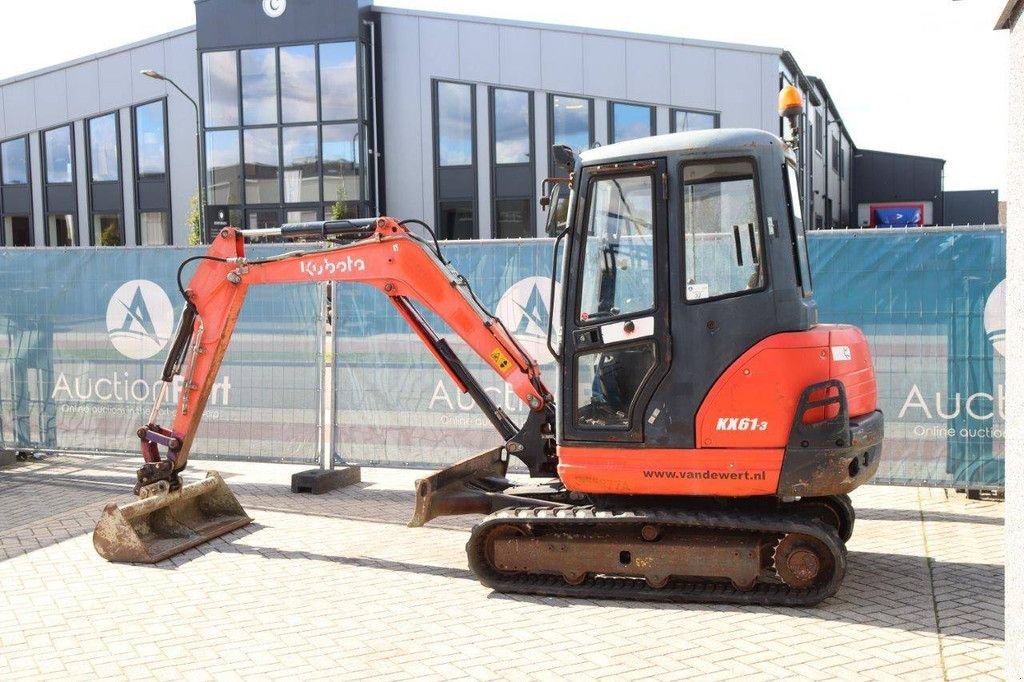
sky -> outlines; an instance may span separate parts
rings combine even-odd
[[[601,0],[516,0],[505,2],[474,0],[382,0],[377,4],[453,13],[488,16],[784,48],[792,52],[805,73],[823,78],[857,147],[945,158],[945,189],[1006,189],[1008,60],[1006,32],[992,29],[1006,0],[647,0],[608,2]],[[193,24],[193,0],[34,0],[4,3],[4,20],[0,32],[0,80]]]

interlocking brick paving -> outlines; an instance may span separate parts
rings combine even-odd
[[[364,468],[362,484],[321,496],[292,495],[288,484],[296,466],[225,462],[194,462],[190,472],[197,478],[205,465],[222,471],[255,523],[155,566],[109,565],[92,550],[90,533],[103,505],[112,499],[128,500],[137,462],[122,457],[54,456],[0,470],[0,679],[145,678],[176,680],[276,678],[471,679],[820,679],[915,680],[1003,679],[1003,504],[995,501],[970,501],[948,490],[867,486],[852,494],[860,518],[849,546],[849,570],[841,592],[815,609],[654,604],[500,595],[481,586],[467,569],[464,548],[474,517],[440,519],[421,529],[405,528],[413,507],[413,481],[425,472]]]

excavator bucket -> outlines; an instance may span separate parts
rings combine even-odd
[[[489,513],[499,506],[502,498],[500,492],[510,485],[504,478],[508,462],[507,457],[503,455],[503,448],[499,447],[466,459],[416,482],[416,509],[408,527],[419,527],[439,516],[475,513]]]
[[[204,480],[189,484],[174,492],[159,492],[133,502],[120,505],[113,503],[106,506],[93,534],[94,547],[102,557],[113,562],[155,563],[244,526],[252,521],[218,472],[210,471]]]

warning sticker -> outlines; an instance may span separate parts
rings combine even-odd
[[[500,348],[496,348],[490,352],[490,356],[499,372],[504,375],[512,369],[512,364],[509,359]]]

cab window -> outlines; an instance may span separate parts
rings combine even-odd
[[[685,293],[687,301],[697,301],[739,294],[764,288],[765,276],[762,230],[757,201],[753,163],[748,160],[724,160],[712,162],[688,164],[683,166],[683,219],[685,258]]]
[[[622,316],[653,309],[655,292],[653,241],[653,200],[654,184],[652,175],[601,177],[592,180],[587,202],[587,226],[585,235],[581,298],[579,317],[581,322]]]

